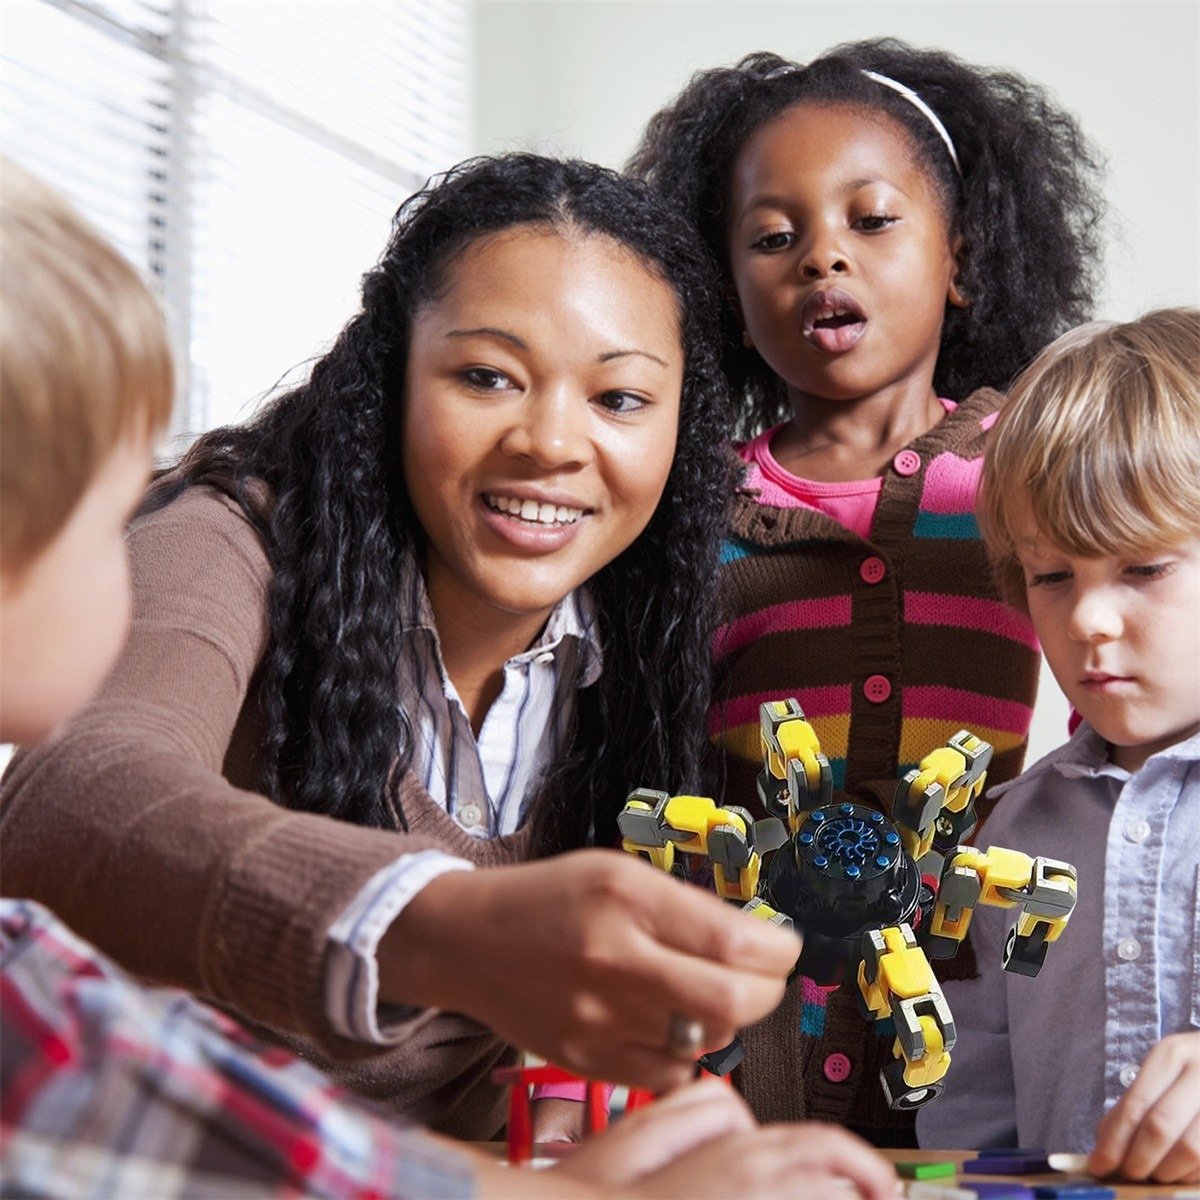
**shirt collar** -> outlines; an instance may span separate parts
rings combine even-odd
[[[554,607],[538,639],[527,649],[509,660],[509,664],[527,664],[540,655],[557,649],[566,638],[572,638],[578,643],[582,657],[579,687],[591,686],[602,673],[603,659],[595,601],[586,588],[580,587],[570,593]],[[401,629],[406,636],[420,630],[429,633],[439,647],[437,631],[422,574],[416,563],[410,560],[401,578]]]
[[[1110,776],[1122,781],[1130,779],[1130,773],[1110,760],[1107,742],[1084,720],[1069,741],[1057,752],[1053,766],[1058,773],[1066,778]],[[1186,761],[1200,761],[1200,732],[1151,756],[1146,763],[1177,760]]]

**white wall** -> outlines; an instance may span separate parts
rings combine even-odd
[[[941,3],[815,3],[708,0],[476,0],[476,150],[481,153],[524,148],[575,155],[615,167],[625,162],[649,116],[674,96],[693,71],[733,61],[751,50],[767,49],[804,62],[841,41],[892,34],[920,45],[939,45],[971,61],[1015,70],[1048,86],[1062,105],[1075,114],[1109,160],[1108,193],[1113,218],[1099,316],[1123,320],[1158,305],[1200,303],[1200,103],[1200,5],[1194,3],[1013,2],[951,0]],[[1067,707],[1052,678],[1045,672],[1031,740],[1031,761],[1064,740]]]

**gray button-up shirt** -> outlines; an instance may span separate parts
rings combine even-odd
[[[1108,761],[1106,743],[1084,723],[1068,743],[993,794],[1004,795],[978,841],[1070,862],[1078,868],[1078,901],[1071,919],[1036,979],[1005,973],[1000,958],[1013,910],[978,907],[970,929],[982,976],[976,980],[943,984],[959,1032],[943,1096],[919,1110],[917,1130],[921,1145],[943,1149],[1022,1145],[1080,1153],[1092,1149],[1096,1124],[1132,1082],[1145,1056],[1164,1036],[1200,1027],[1200,734],[1155,755],[1133,776]]]

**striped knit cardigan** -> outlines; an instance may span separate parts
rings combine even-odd
[[[762,481],[757,467],[750,467],[739,493],[720,571],[726,621],[716,638],[717,691],[709,719],[725,801],[759,812],[755,783],[760,768],[758,722],[761,701],[796,695],[832,763],[836,791],[888,811],[897,778],[963,726],[995,745],[989,781],[999,783],[1020,773],[1039,672],[1039,650],[1030,619],[999,600],[973,513],[985,439],[1004,397],[981,389],[893,459],[882,486],[868,542],[811,507],[770,508],[758,493]],[[890,1021],[873,1030],[860,1014],[855,984],[830,993],[801,978],[794,983],[777,1012],[744,1034],[748,1052],[739,1083],[761,1120],[819,1118],[853,1126],[879,1144],[912,1144],[912,1115],[890,1112],[877,1075],[891,1055]],[[966,946],[939,974],[974,974],[973,958]]]

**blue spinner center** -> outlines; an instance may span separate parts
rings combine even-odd
[[[881,851],[882,845],[879,829],[857,817],[837,817],[823,824],[817,833],[815,840],[817,849],[828,858],[844,865],[862,866],[869,859]]]

